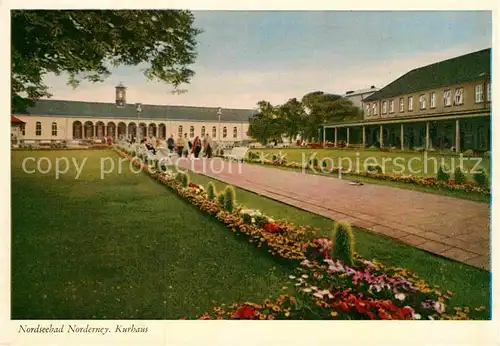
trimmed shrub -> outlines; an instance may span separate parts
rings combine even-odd
[[[380,165],[369,165],[367,168],[368,171],[371,172],[377,173],[381,174],[382,172],[382,167],[381,169]]]
[[[188,187],[190,182],[190,178],[187,172],[179,172],[176,177],[176,178],[181,185],[185,188],[187,188]]]
[[[441,165],[438,170],[437,175],[436,177],[438,181],[442,181],[448,183],[450,179],[450,175],[448,167],[445,165]]]
[[[258,226],[262,226],[267,223],[268,223],[268,217],[264,215],[258,215],[254,217],[255,221],[255,222]]]
[[[313,158],[315,159],[309,160],[309,166],[316,167],[317,167],[319,166],[319,162],[318,158]]]
[[[234,187],[230,186],[226,186],[225,190],[224,191],[224,209],[229,212],[233,212],[236,206],[236,197]]]
[[[220,206],[224,206],[225,196],[225,195],[223,191],[221,192],[217,195],[217,200],[220,205]]]
[[[250,214],[246,214],[246,213],[241,215],[242,217],[243,222],[247,224],[250,224],[252,220],[252,218]]]
[[[483,186],[487,186],[489,183],[489,177],[487,172],[484,168],[480,167],[481,168],[477,169],[473,175],[474,181],[478,184]]]
[[[351,267],[354,265],[354,236],[350,224],[346,222],[339,222],[334,224],[334,229],[332,255],[333,259],[339,259],[342,263]]]
[[[460,167],[456,167],[456,168],[454,172],[454,179],[456,184],[459,185],[465,184],[467,181],[465,174],[463,172]]]
[[[212,182],[209,182],[207,185],[207,196],[209,200],[214,200],[217,194],[215,186]]]

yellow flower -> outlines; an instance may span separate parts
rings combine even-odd
[[[290,312],[286,311],[288,312],[285,312],[285,316],[287,317],[290,316]]]
[[[334,317],[338,316],[338,313],[334,311],[330,312],[330,314],[333,318]]]

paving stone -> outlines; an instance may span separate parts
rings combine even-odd
[[[396,239],[400,238],[405,237],[409,234],[408,233],[382,225],[374,225],[376,226],[372,227],[373,231],[377,233],[383,234]]]
[[[415,247],[417,247],[424,250],[438,254],[441,254],[451,248],[451,247],[452,246],[441,243],[433,241],[427,241],[427,242],[420,244]]]
[[[452,248],[442,253],[441,254],[441,255],[452,259],[457,261],[464,262],[470,259],[472,259],[478,257],[478,255],[474,253],[462,250],[463,249],[454,248]]]
[[[421,237],[416,235],[411,234],[407,236],[399,239],[399,240],[404,242],[408,244],[416,246],[424,243],[428,241],[428,239],[424,238]]]
[[[487,270],[491,270],[490,265],[489,257],[485,256],[479,256],[465,261],[465,263]]]
[[[447,243],[447,240],[448,238],[437,233],[433,232],[422,232],[424,233],[420,233],[419,236],[425,238],[429,240],[437,241],[438,242]]]

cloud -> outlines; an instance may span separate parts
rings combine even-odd
[[[371,60],[363,61],[362,57],[348,61],[340,56],[335,58],[335,63],[325,58],[315,61],[296,61],[285,64],[281,67],[263,67],[243,70],[216,70],[203,67],[195,67],[196,75],[190,85],[184,87],[189,91],[185,94],[177,95],[170,94],[172,88],[164,84],[146,81],[138,76],[138,72],[130,78],[132,85],[128,84],[127,102],[133,103],[138,102],[145,104],[161,104],[222,107],[227,108],[255,108],[258,100],[267,100],[274,104],[282,103],[293,97],[299,98],[309,92],[319,90],[342,95],[346,91],[367,88],[372,85],[382,87],[411,70],[416,68],[488,47],[487,43],[478,43],[457,46],[447,49],[432,52],[401,55],[391,60]],[[84,83],[74,90],[66,85],[66,79],[49,75],[45,80],[50,86],[55,99],[103,102],[113,102],[115,95],[114,87],[117,83],[113,78],[103,83],[96,84]]]

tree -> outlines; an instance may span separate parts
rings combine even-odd
[[[289,100],[284,104],[278,107],[278,111],[279,116],[282,120],[282,124],[283,126],[282,131],[283,135],[287,137],[292,140],[295,140],[299,134],[303,133],[303,125],[305,120],[307,120],[307,115],[304,108],[303,104],[295,98]]]
[[[13,111],[22,111],[33,104],[32,100],[51,96],[42,78],[48,73],[69,73],[69,84],[75,87],[83,80],[94,82],[102,81],[110,75],[109,67],[121,65],[145,65],[144,74],[148,79],[162,81],[172,85],[179,92],[178,86],[189,82],[194,73],[188,66],[194,63],[196,56],[196,36],[203,31],[193,27],[194,18],[190,11],[168,10],[12,10],[11,15],[12,41],[11,46],[12,71],[11,76],[11,106]]]
[[[273,106],[269,101],[259,101],[258,104],[259,108],[258,113],[253,116],[250,120],[248,135],[254,138],[263,144],[267,144],[271,140],[281,141],[284,130],[283,121],[278,112],[278,107]]]
[[[359,119],[361,112],[357,107],[353,105],[351,101],[339,95],[331,94],[327,94],[321,91],[316,91],[304,95],[301,101],[305,108],[308,115],[304,124],[303,137],[309,139],[318,138],[318,131],[325,123],[340,122]]]

